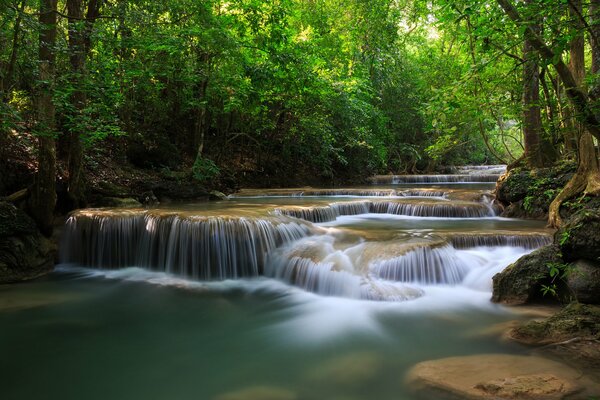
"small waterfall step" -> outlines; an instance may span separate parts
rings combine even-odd
[[[509,231],[504,232],[500,231],[494,232],[462,233],[446,233],[442,235],[454,248],[461,249],[467,249],[477,247],[496,247],[500,246],[521,247],[527,249],[535,249],[552,243],[552,233],[548,232],[524,233],[517,233]]]
[[[203,216],[160,211],[87,210],[73,213],[67,220],[61,246],[61,262],[66,263],[76,263],[83,266],[101,268],[118,268],[134,266],[171,273],[179,276],[205,280],[258,276],[262,274],[267,254],[281,245],[297,240],[310,234],[310,226],[299,221],[286,221],[279,218],[264,218],[217,216]]]
[[[371,184],[415,184],[438,183],[492,183],[497,181],[502,174],[449,174],[443,175],[377,175],[370,178]]]
[[[445,198],[449,192],[433,189],[409,189],[405,190],[387,189],[358,189],[354,188],[346,189],[319,189],[308,188],[304,189],[243,189],[229,197],[234,198],[278,197],[423,197],[432,198],[430,197]]]
[[[490,204],[473,202],[460,201],[436,202],[405,202],[399,201],[371,201],[339,202],[324,206],[288,206],[276,208],[273,213],[280,215],[284,215],[317,223],[334,221],[337,217],[372,213],[379,214],[387,214],[420,217],[455,218],[483,218],[496,216],[496,212]]]

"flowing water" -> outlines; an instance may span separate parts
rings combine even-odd
[[[66,221],[61,248],[61,264],[51,276],[28,284],[0,287],[0,374],[3,380],[2,399],[308,399],[413,399],[403,382],[405,372],[418,361],[451,356],[493,352],[522,353],[522,347],[500,341],[495,327],[520,317],[490,302],[492,276],[523,255],[551,240],[542,223],[500,218],[491,200],[488,176],[502,172],[500,167],[458,167],[455,175],[417,178],[377,177],[373,186],[339,189],[243,190],[228,201],[174,205],[149,209],[105,209],[77,211]]]

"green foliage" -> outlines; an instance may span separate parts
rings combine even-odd
[[[558,281],[566,281],[569,275],[573,273],[573,268],[570,264],[562,263],[553,263],[545,264],[548,269],[548,274],[550,278],[550,283],[546,285],[542,285],[541,289],[543,296],[550,295],[554,297],[558,297]]]
[[[192,168],[192,174],[193,178],[202,183],[209,181],[216,178],[220,174],[220,170],[213,161],[207,158],[202,157],[198,157],[195,161]]]

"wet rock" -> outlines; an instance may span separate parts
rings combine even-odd
[[[531,321],[511,330],[510,337],[515,340],[528,345],[544,345],[562,342],[576,338],[583,338],[600,339],[600,307],[576,303],[571,303],[553,316],[541,321]]]
[[[55,248],[50,241],[41,234],[33,221],[27,214],[7,202],[0,202],[0,283],[16,282],[35,278],[50,272],[54,265]]]
[[[295,400],[299,398],[295,393],[286,389],[272,386],[253,386],[215,396],[214,400]]]
[[[585,209],[576,213],[564,223],[556,233],[554,242],[559,243],[562,254],[565,261],[571,261],[579,259],[585,259],[597,262],[600,262],[600,210],[589,209]]]
[[[504,204],[510,204],[522,200],[527,196],[530,186],[533,184],[534,180],[529,171],[518,169],[517,168],[508,172],[498,180],[496,191],[496,196],[497,200]]]
[[[567,277],[567,284],[572,295],[579,302],[590,304],[600,304],[600,263],[596,263],[581,259],[572,264],[571,268],[572,268]]]
[[[148,191],[143,193],[142,193],[139,198],[140,202],[144,205],[149,206],[153,205],[157,205],[160,203],[158,199],[152,191]]]
[[[98,201],[96,205],[102,207],[126,208],[135,208],[143,206],[140,202],[133,198],[129,197],[124,198],[114,197],[104,197]]]
[[[542,285],[550,283],[549,270],[548,265],[552,263],[562,263],[558,247],[554,245],[548,245],[522,257],[518,260],[493,277],[493,288],[492,301],[495,302],[513,305],[522,304],[538,301],[542,299]]]
[[[553,199],[571,178],[576,168],[575,164],[571,162],[565,162],[554,167],[530,170],[519,167],[511,170],[499,179],[496,188],[496,199],[506,207],[501,216],[509,217],[543,219],[547,216],[549,206]]]
[[[576,368],[583,370],[588,375],[600,382],[600,307],[576,303],[572,303],[554,315],[542,321],[531,321],[523,324],[509,331],[508,337],[523,344],[538,346],[543,346],[538,351],[542,354],[556,358]]]
[[[581,378],[580,372],[561,363],[540,357],[497,354],[483,354],[471,356],[447,358],[419,363],[409,372],[407,379],[409,387],[426,398],[475,399],[527,399],[532,400],[561,399],[583,392],[590,394],[597,393],[598,388],[591,379]]]
[[[221,200],[226,201],[224,200],[229,200],[228,196],[221,192],[216,190],[214,190],[209,192],[209,198],[212,200]]]

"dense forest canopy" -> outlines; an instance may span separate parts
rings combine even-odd
[[[244,183],[263,184],[321,182],[356,179],[376,173],[411,173],[467,163],[502,163],[542,167],[566,157],[590,160],[564,198],[589,188],[591,164],[598,166],[593,137],[599,138],[594,109],[597,90],[598,51],[597,1],[565,0],[488,1],[328,0],[205,0],[59,0],[1,0],[0,5],[0,48],[1,140],[36,137],[39,171],[32,193],[34,206],[36,197],[53,204],[54,176],[65,179],[74,208],[85,204],[85,169],[91,167],[94,154],[116,146],[128,161],[142,168],[185,172],[200,182],[214,182],[227,176]]]

